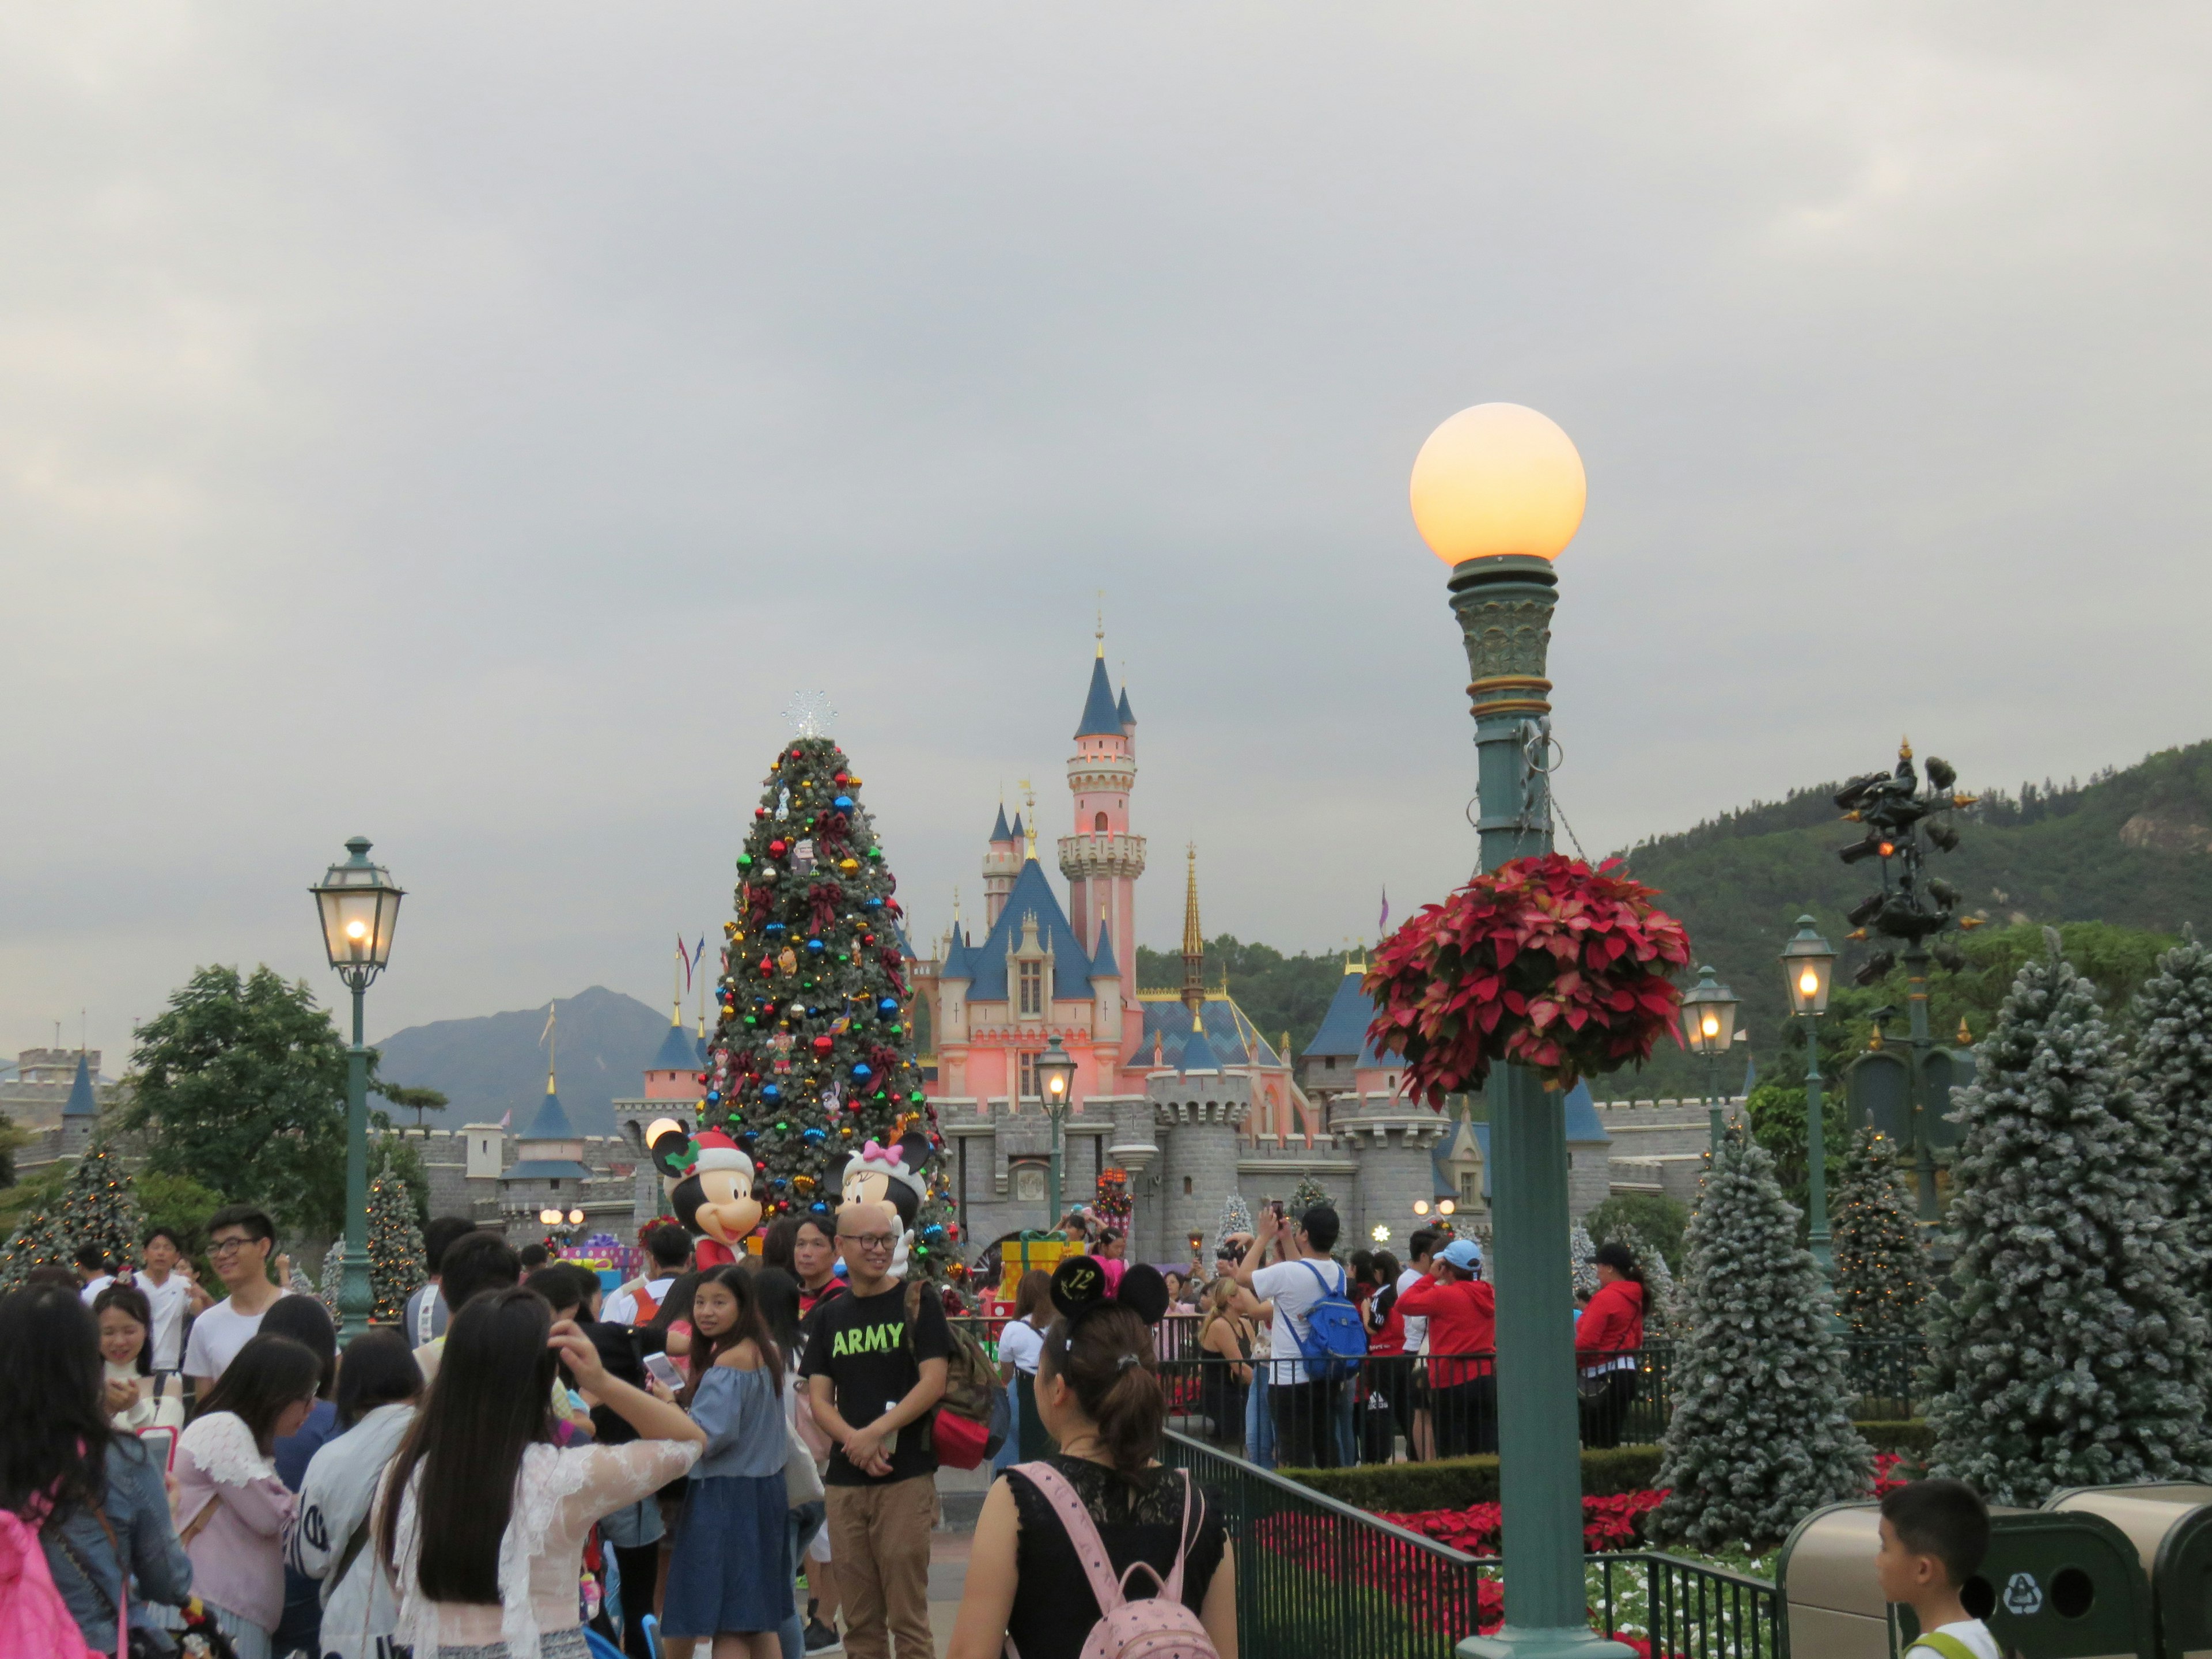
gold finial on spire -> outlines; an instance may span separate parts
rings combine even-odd
[[[1960,1017],[1954,1041],[1961,1047],[1972,1046],[1972,1040],[1966,1017],[1962,1013]]]
[[[952,915],[956,927],[960,918],[960,888],[956,884],[952,891]]]
[[[1912,750],[1909,740],[1909,736],[1903,736],[1900,739],[1900,745],[1899,753],[1900,760],[1911,760],[1913,757]]]
[[[1103,590],[1097,590],[1098,602],[1095,635],[1097,658],[1103,659]]]
[[[1036,855],[1036,833],[1035,793],[1030,780],[1019,780],[1018,785],[1024,792],[1024,828],[1027,843],[1027,858],[1035,861]]]

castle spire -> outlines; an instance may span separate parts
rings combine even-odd
[[[1195,873],[1195,842],[1188,845],[1187,891],[1182,951],[1184,966],[1184,981],[1181,999],[1192,1012],[1194,1023],[1205,999],[1202,975],[1204,945]]]
[[[557,1000],[549,1004],[549,1019],[541,1037],[549,1045],[547,1096],[556,1094],[556,1064],[557,1054]],[[680,1028],[680,1005],[679,1001],[676,1024]]]

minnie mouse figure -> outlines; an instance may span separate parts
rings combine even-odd
[[[926,1166],[934,1154],[926,1134],[911,1130],[892,1146],[885,1146],[871,1139],[848,1160],[841,1181],[842,1202],[888,1205],[897,1212],[902,1231],[890,1272],[895,1276],[904,1275],[915,1221],[927,1192]]]

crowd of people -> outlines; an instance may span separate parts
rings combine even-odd
[[[42,1584],[52,1641],[24,1652],[167,1655],[182,1640],[235,1659],[581,1659],[597,1645],[640,1659],[801,1659],[841,1649],[864,1659],[936,1659],[927,1606],[931,1534],[937,1521],[937,1417],[954,1344],[940,1298],[892,1272],[902,1224],[890,1206],[858,1204],[771,1225],[757,1255],[696,1271],[690,1236],[672,1224],[647,1233],[645,1271],[610,1291],[596,1273],[457,1218],[433,1220],[425,1236],[429,1272],[395,1327],[373,1328],[339,1345],[322,1303],[291,1290],[268,1215],[239,1205],[210,1217],[203,1248],[222,1297],[201,1289],[173,1231],[150,1231],[137,1269],[111,1278],[105,1261],[36,1272],[0,1309],[0,1564],[14,1557],[13,1632],[32,1630]],[[1003,1359],[1030,1420],[978,1522],[951,1658],[1077,1659],[1092,1624],[1142,1589],[1139,1562],[1198,1638],[1234,1659],[1234,1569],[1218,1502],[1156,1460],[1167,1413],[1152,1324],[1124,1305],[1056,1309],[1051,1280],[1036,1273]]]

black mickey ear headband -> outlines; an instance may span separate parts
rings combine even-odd
[[[1105,1307],[1120,1307],[1135,1312],[1147,1326],[1156,1326],[1170,1304],[1170,1297],[1163,1274],[1147,1263],[1129,1265],[1122,1273],[1118,1291],[1110,1289],[1103,1264],[1094,1257],[1077,1256],[1063,1260],[1053,1276],[1049,1294],[1055,1308],[1073,1329],[1084,1317]]]

